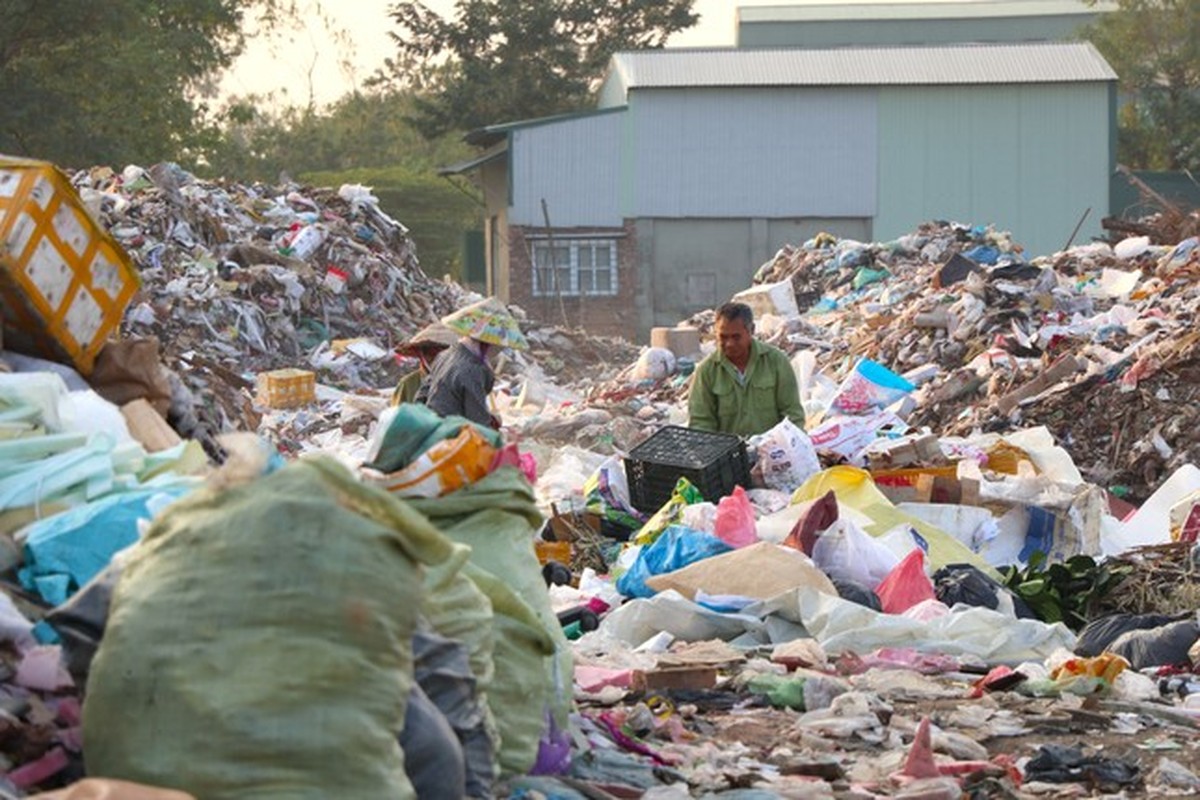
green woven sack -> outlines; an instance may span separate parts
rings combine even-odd
[[[89,775],[183,790],[205,800],[324,800],[334,798],[413,798],[398,740],[413,674],[410,642],[424,590],[421,564],[440,564],[462,553],[421,516],[383,492],[358,484],[346,470],[330,461],[298,461],[269,476],[230,489],[204,489],[164,511],[132,553],[114,593],[107,629],[91,670],[84,709],[84,750]]]

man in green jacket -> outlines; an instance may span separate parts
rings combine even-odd
[[[743,303],[728,303],[717,309],[716,330],[718,350],[703,361],[696,370],[689,399],[690,428],[749,436],[765,432],[787,418],[803,429],[804,413],[800,402],[797,381],[789,360],[781,350],[753,338],[754,323],[752,310]]]

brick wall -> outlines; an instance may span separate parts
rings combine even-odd
[[[554,325],[562,325],[564,309],[568,327],[581,327],[593,334],[624,337],[636,341],[639,320],[636,305],[638,283],[635,227],[632,220],[626,220],[623,228],[555,228],[552,233],[556,239],[591,238],[606,234],[616,237],[617,265],[617,294],[602,296],[563,296],[561,309],[557,297],[533,297],[533,274],[528,237],[544,238],[545,229],[510,226],[508,242],[510,265],[509,299],[511,303],[521,307],[532,318]]]

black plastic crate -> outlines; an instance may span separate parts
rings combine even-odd
[[[676,426],[667,426],[633,449],[624,461],[633,507],[644,513],[652,514],[669,500],[680,477],[686,477],[701,493],[705,500],[715,503],[739,485],[746,487],[750,486],[749,463],[744,442],[736,435],[709,432]]]

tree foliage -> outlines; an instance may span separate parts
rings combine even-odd
[[[455,138],[425,139],[405,120],[414,111],[413,95],[403,92],[379,93],[351,93],[325,109],[291,107],[275,111],[253,98],[240,99],[225,110],[224,138],[207,153],[202,173],[271,181],[285,171],[293,176],[315,172],[334,172],[364,168],[398,168],[431,173],[438,167],[466,157],[471,150]]]
[[[49,159],[66,165],[117,164],[179,158],[181,153],[211,144],[217,132],[205,123],[205,95],[214,74],[230,65],[245,43],[244,24],[250,14],[268,25],[292,11],[289,0],[190,0],[183,2],[145,0],[0,0],[0,152]]]
[[[1119,161],[1133,169],[1200,170],[1200,3],[1195,0],[1120,0],[1118,10],[1104,14],[1087,30],[1086,35],[1098,48],[1118,74],[1123,103],[1119,112]]]
[[[391,35],[398,48],[398,57],[390,61],[385,79],[424,89],[411,119],[421,132],[432,137],[451,131],[465,131],[500,121],[538,117],[577,109],[585,103],[614,52],[663,46],[670,35],[694,25],[699,18],[692,10],[693,0],[485,0],[458,0],[455,17],[447,20],[417,0],[405,0],[392,7],[391,13],[400,30]]]

